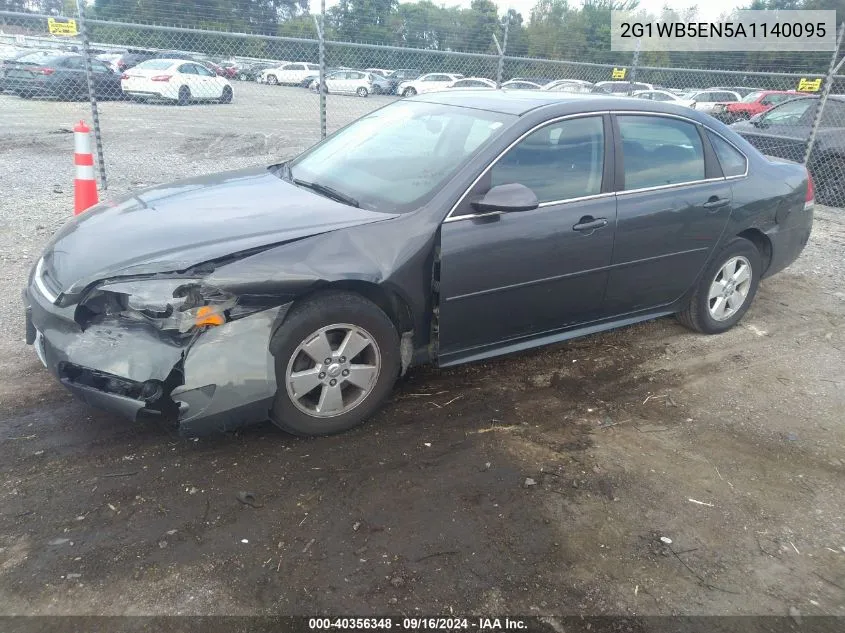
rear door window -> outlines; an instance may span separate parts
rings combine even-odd
[[[705,166],[703,145],[697,127],[692,123],[668,117],[621,115],[617,119],[622,139],[625,190],[631,190],[699,181],[705,179]]]

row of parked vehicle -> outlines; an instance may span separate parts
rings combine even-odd
[[[90,60],[93,90],[97,98],[103,100],[131,98],[137,100],[165,100],[182,105],[198,101],[215,101],[228,104],[233,98],[233,90],[229,80],[235,73],[234,67],[222,66],[200,56],[195,57],[178,51],[165,51],[158,53],[104,53]],[[80,53],[70,50],[52,49],[46,50],[16,49],[10,47],[0,50],[0,91],[10,92],[24,98],[47,97],[69,100],[88,98],[88,88],[85,59]]]

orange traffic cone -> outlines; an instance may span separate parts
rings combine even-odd
[[[91,145],[90,130],[83,120],[74,127],[74,138],[75,152],[74,161],[76,171],[74,185],[74,215],[78,215],[98,203],[97,183],[95,178],[93,156]]]

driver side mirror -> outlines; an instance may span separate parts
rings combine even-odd
[[[518,183],[512,183],[495,186],[485,194],[471,203],[474,209],[481,213],[506,212],[517,212],[533,210],[539,207],[539,202],[535,193],[527,187]]]

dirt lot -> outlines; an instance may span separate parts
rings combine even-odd
[[[819,209],[812,243],[794,267],[763,284],[754,306],[740,327],[718,338],[693,335],[668,318],[520,356],[445,371],[417,370],[404,380],[387,406],[363,429],[317,441],[292,438],[265,424],[234,435],[185,440],[163,426],[134,425],[76,403],[49,377],[23,339],[19,292],[30,264],[72,207],[71,136],[57,132],[85,114],[85,104],[29,103],[1,96],[0,167],[6,178],[0,239],[3,266],[0,359],[0,614],[525,614],[845,614],[845,291],[845,216],[838,210]],[[102,106],[113,192],[189,174],[258,163],[301,149],[317,137],[291,104],[317,97],[295,89],[237,85],[236,105],[177,108],[117,103]],[[376,105],[378,100],[335,97],[350,117]],[[257,508],[238,501],[240,491],[253,492]]]

